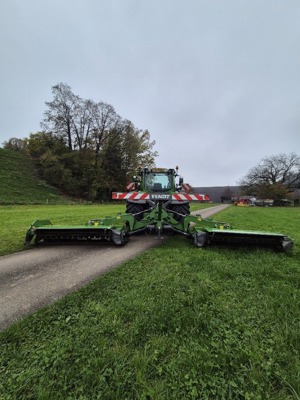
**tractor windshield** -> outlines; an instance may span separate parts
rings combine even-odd
[[[150,172],[146,174],[145,175],[145,190],[153,192],[157,192],[168,191],[172,189],[172,182],[173,178],[172,175],[164,173],[156,173]]]

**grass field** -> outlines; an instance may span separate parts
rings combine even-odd
[[[176,236],[100,278],[81,290],[68,296],[55,304],[21,321],[0,334],[0,399],[223,399],[300,399],[300,235],[299,231],[300,215],[298,208],[244,208],[232,207],[219,214],[218,218],[232,223],[238,228],[271,230],[286,233],[296,240],[293,254],[277,253],[271,250],[242,248],[232,249],[215,247],[200,249],[192,247],[184,237]],[[95,217],[95,207],[72,207],[64,210],[53,207],[0,209],[6,214],[7,222],[21,218],[24,225],[35,216],[44,218],[52,210],[54,222],[67,222],[69,217],[75,222],[84,215],[84,219]],[[113,206],[114,212],[120,206]],[[111,208],[104,214],[111,214]]]

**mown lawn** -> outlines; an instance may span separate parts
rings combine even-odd
[[[286,233],[296,240],[293,254],[277,253],[271,250],[247,248],[234,249],[213,247],[203,249],[193,248],[184,237],[174,236],[157,247],[101,277],[86,287],[51,306],[27,318],[0,334],[0,398],[7,399],[259,399],[300,399],[300,292],[299,209],[245,208],[232,207],[219,214],[219,219],[231,222],[238,228],[271,230]]]

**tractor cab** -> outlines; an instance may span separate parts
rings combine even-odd
[[[176,190],[175,185],[175,178],[176,174],[173,169],[154,168],[150,170],[145,168],[140,172],[142,180],[142,190],[149,192],[173,192]]]

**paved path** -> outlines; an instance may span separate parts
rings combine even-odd
[[[194,215],[199,214],[203,217],[201,218],[208,218],[230,206],[230,204],[223,204],[216,206],[201,210],[192,212],[191,214]]]
[[[19,319],[41,308],[54,302],[69,293],[85,285],[100,275],[110,270],[123,262],[132,258],[159,243],[155,236],[132,236],[128,244],[123,247],[118,247],[110,244],[72,245],[55,245],[36,248],[22,252],[0,257],[0,331],[6,328]],[[222,205],[199,211],[204,218],[222,210]]]

